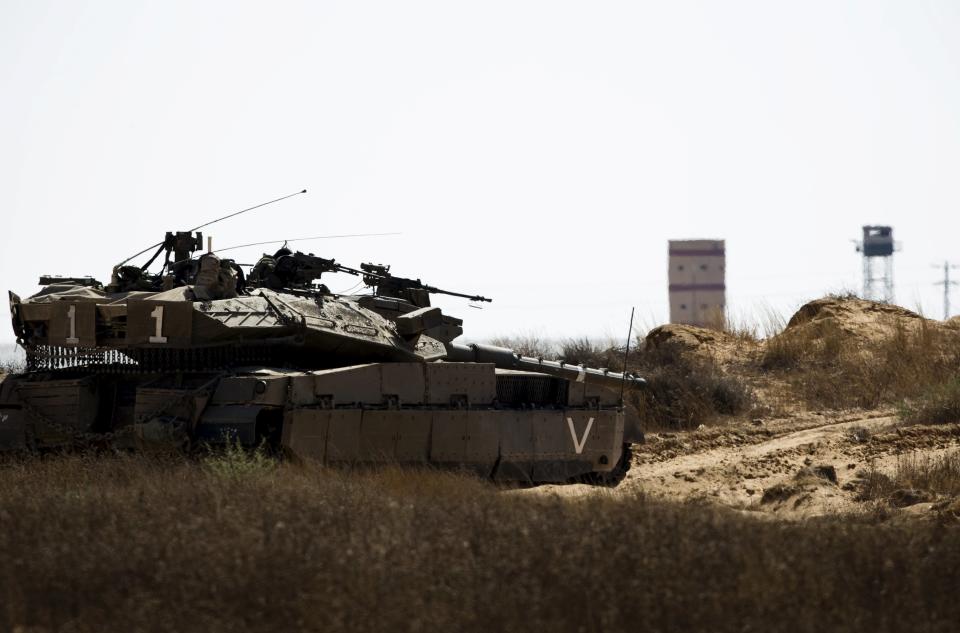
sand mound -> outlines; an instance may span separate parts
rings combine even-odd
[[[665,344],[677,344],[687,348],[695,349],[704,346],[721,345],[728,342],[731,337],[725,333],[700,327],[680,324],[667,324],[655,328],[646,335],[646,343],[655,347]]]
[[[791,318],[782,333],[761,341],[746,336],[694,326],[677,324],[662,325],[650,331],[645,340],[645,349],[656,350],[674,345],[681,354],[716,360],[724,366],[749,364],[757,353],[786,352],[794,359],[806,358],[809,352],[823,352],[855,349],[867,354],[891,340],[900,333],[908,335],[910,341],[928,340],[941,351],[948,351],[949,345],[960,342],[960,316],[945,322],[928,319],[917,313],[900,306],[850,297],[826,297],[806,303]]]
[[[819,338],[827,334],[838,334],[849,338],[872,341],[889,336],[891,329],[902,327],[910,331],[924,323],[932,324],[933,322],[912,311],[899,306],[854,298],[827,297],[806,303],[792,316],[785,329],[783,334],[788,335],[808,334],[813,338]]]
[[[726,332],[694,326],[677,324],[666,324],[653,329],[646,335],[645,344],[647,349],[655,349],[670,345],[674,345],[683,352],[720,361],[730,360],[738,356],[745,342],[741,339]]]

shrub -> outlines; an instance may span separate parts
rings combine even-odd
[[[647,380],[648,388],[632,393],[633,403],[647,424],[675,428],[694,428],[702,423],[714,420],[718,416],[739,414],[749,410],[753,400],[751,391],[743,381],[723,373],[713,361],[686,353],[679,344],[668,342],[642,351],[637,361],[641,372]]]
[[[900,416],[903,421],[910,423],[944,424],[951,423],[960,423],[960,376],[954,375],[941,382],[931,385],[917,398],[904,403],[900,411]]]
[[[603,368],[608,368],[614,371],[622,371],[623,364],[624,349],[616,347],[612,342],[598,343],[586,337],[566,339],[561,343],[560,356],[566,363],[579,364],[590,367]]]
[[[234,478],[260,475],[273,469],[277,466],[277,459],[268,455],[266,444],[262,443],[255,448],[249,449],[242,446],[238,440],[227,441],[223,447],[218,447],[202,460],[203,465],[212,473],[218,476],[226,478]]]
[[[759,365],[762,370],[773,372],[784,379],[792,390],[810,407],[833,409],[855,407],[872,408],[919,396],[928,386],[942,384],[944,374],[954,375],[960,367],[960,358],[956,338],[924,321],[910,328],[898,321],[882,325],[883,330],[872,338],[857,337],[841,330],[829,321],[811,327],[793,328],[767,340]]]
[[[960,495],[960,452],[954,451],[940,456],[913,454],[902,456],[898,459],[895,481],[898,487],[923,490],[938,494],[953,495]]]
[[[960,451],[953,451],[940,456],[932,456],[915,453],[899,456],[894,474],[889,476],[872,467],[859,473],[859,500],[889,500],[895,505],[906,505],[900,502],[907,491],[916,499],[930,498],[934,495],[960,496]]]

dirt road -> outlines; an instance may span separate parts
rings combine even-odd
[[[804,518],[856,510],[864,505],[857,500],[861,476],[870,468],[892,473],[900,455],[918,450],[927,455],[934,455],[960,447],[960,434],[956,427],[902,427],[890,410],[827,415],[813,415],[672,433],[650,433],[645,444],[635,445],[633,465],[626,479],[613,491],[581,486],[545,486],[529,491],[535,494],[559,494],[566,497],[596,494],[620,494],[641,490],[651,496],[678,501],[700,501],[720,504],[741,510],[769,514],[784,518]]]

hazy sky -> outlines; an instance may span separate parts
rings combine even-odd
[[[0,0],[0,286],[30,295],[41,272],[108,277],[111,265],[175,230],[306,187],[310,193],[211,227],[216,246],[324,234],[400,231],[402,236],[321,241],[297,246],[352,266],[366,260],[393,264],[393,272],[442,287],[494,297],[482,311],[456,299],[438,304],[464,319],[471,339],[526,331],[551,336],[624,334],[631,305],[643,327],[667,320],[666,250],[670,238],[722,238],[727,240],[728,302],[734,315],[749,319],[771,307],[785,313],[828,291],[860,288],[860,262],[851,242],[865,223],[891,223],[904,250],[896,255],[897,302],[940,318],[943,308],[933,263],[960,259],[960,4],[955,1],[655,2],[177,2]],[[239,261],[253,262],[263,249],[236,252]],[[331,278],[333,290],[349,289],[356,280]],[[13,339],[5,324],[0,341]]]

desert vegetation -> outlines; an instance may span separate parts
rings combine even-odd
[[[25,363],[15,359],[0,359],[0,374],[17,373],[25,370]]]
[[[895,470],[889,475],[872,467],[861,475],[861,499],[865,501],[875,501],[895,507],[903,507],[922,502],[935,502],[938,510],[955,519],[960,519],[960,451],[955,450],[939,455],[929,455],[917,452],[904,454],[898,457]]]
[[[571,499],[553,495],[523,495],[455,474],[424,471],[331,472],[310,464],[275,463],[266,458],[233,453],[214,458],[220,462],[78,455],[10,460],[0,465],[0,627],[10,631],[329,631],[497,630],[622,631],[851,631],[954,630],[960,611],[953,594],[960,577],[960,529],[938,524],[876,524],[866,517],[780,524],[701,504],[668,504],[645,497],[642,492]]]
[[[960,423],[960,372],[956,373],[949,373],[944,376],[937,377],[928,384],[917,389],[918,393],[915,397],[904,402],[901,408],[900,416],[905,422],[935,424]]]
[[[516,337],[498,337],[493,343],[519,351],[525,355],[543,358],[557,358],[569,363],[608,369],[619,372],[624,370],[626,359],[626,371],[640,373],[647,381],[649,389],[627,393],[627,403],[635,408],[648,427],[693,428],[702,423],[740,414],[749,410],[752,404],[752,394],[744,381],[733,375],[723,372],[713,359],[702,355],[688,354],[682,345],[673,341],[654,344],[640,336],[628,354],[624,345],[611,340],[601,341],[582,337],[565,339],[556,343],[531,335]]]
[[[636,339],[626,367],[648,378],[649,390],[631,395],[631,401],[651,428],[684,428],[732,420],[739,416],[777,415],[798,410],[830,411],[899,406],[904,420],[913,423],[960,423],[960,330],[953,321],[937,322],[900,307],[861,300],[851,295],[834,295],[804,305],[788,322],[772,311],[749,323],[720,318],[709,328],[674,325],[661,326]],[[515,339],[501,338],[498,342],[545,357],[557,357],[577,363],[622,371],[625,351],[622,342],[573,339],[552,343],[532,335]]]

